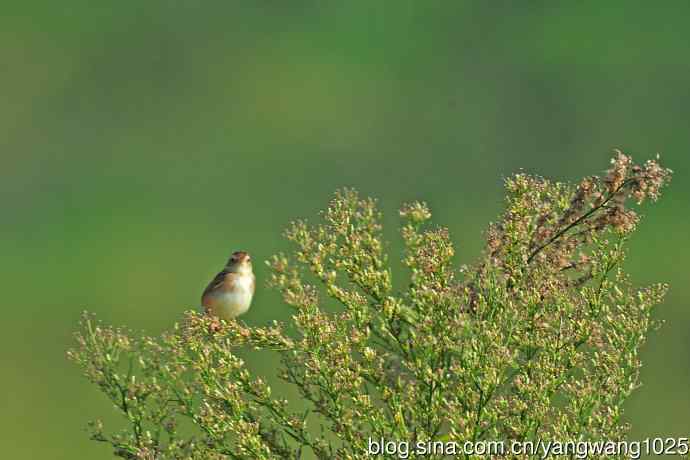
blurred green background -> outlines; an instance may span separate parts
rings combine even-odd
[[[644,208],[646,216],[633,241],[627,266],[636,284],[670,281],[671,293],[656,315],[667,323],[651,336],[643,352],[642,388],[628,401],[625,415],[633,425],[632,438],[690,435],[690,359],[688,259],[689,201],[690,42],[687,34],[688,2],[557,2],[445,2],[144,2],[122,1],[106,5],[78,1],[5,5],[0,22],[1,73],[0,134],[1,277],[4,308],[0,402],[3,459],[110,459],[109,448],[86,440],[85,421],[112,413],[110,405],[65,358],[81,311],[88,308],[105,322],[155,334],[173,325],[184,309],[196,306],[202,289],[234,249],[248,249],[258,262],[287,247],[280,233],[291,219],[316,216],[336,188],[347,185],[380,199],[389,238],[396,242],[397,205],[414,197],[431,203],[437,223],[448,225],[458,246],[458,263],[471,263],[479,254],[485,225],[502,211],[502,178],[520,169],[567,181],[604,171],[616,146],[642,161],[660,152],[663,164],[675,170],[675,179],[658,204]],[[260,288],[246,321],[254,326],[289,315],[275,294]],[[271,364],[257,357],[251,367],[261,370]],[[261,287],[267,273],[263,264],[256,264]]]

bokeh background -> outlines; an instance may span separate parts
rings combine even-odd
[[[280,233],[292,218],[315,217],[337,187],[352,186],[380,200],[393,250],[397,247],[398,204],[416,198],[430,202],[437,222],[449,227],[458,246],[458,263],[471,263],[480,253],[483,229],[502,211],[502,177],[521,169],[564,181],[604,171],[616,146],[640,161],[662,153],[662,163],[675,170],[674,181],[660,202],[643,210],[646,216],[633,241],[627,266],[636,284],[668,280],[672,290],[656,316],[667,322],[644,347],[643,387],[626,403],[626,417],[633,425],[631,438],[690,435],[689,205],[690,43],[687,30],[690,2],[463,2],[180,2],[71,2],[5,4],[0,19],[0,237],[2,304],[0,403],[3,459],[110,459],[108,447],[87,441],[83,427],[89,418],[114,419],[110,405],[65,357],[81,311],[88,308],[105,322],[155,334],[170,327],[184,310],[197,305],[200,292],[234,249],[248,249],[258,262],[287,247]],[[289,315],[275,294],[260,288],[246,322],[255,326]],[[260,356],[250,363],[255,370],[268,369],[271,363]],[[261,287],[267,271],[260,262],[256,268]]]

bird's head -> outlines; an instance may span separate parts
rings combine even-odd
[[[243,275],[252,273],[252,267],[251,258],[248,252],[242,251],[235,251],[230,257],[226,265],[226,269],[230,272],[238,273]]]

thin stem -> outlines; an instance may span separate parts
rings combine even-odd
[[[578,225],[596,212],[605,207],[606,204],[627,185],[632,182],[632,179],[627,179],[603,201],[600,205],[596,206],[565,227],[544,243],[535,249],[530,255],[527,260],[528,265],[538,253],[554,242],[570,230]]]

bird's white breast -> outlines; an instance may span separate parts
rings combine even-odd
[[[251,276],[240,276],[233,284],[233,289],[219,294],[217,300],[219,307],[219,315],[225,319],[232,319],[244,313],[249,309],[253,295],[253,280]]]

